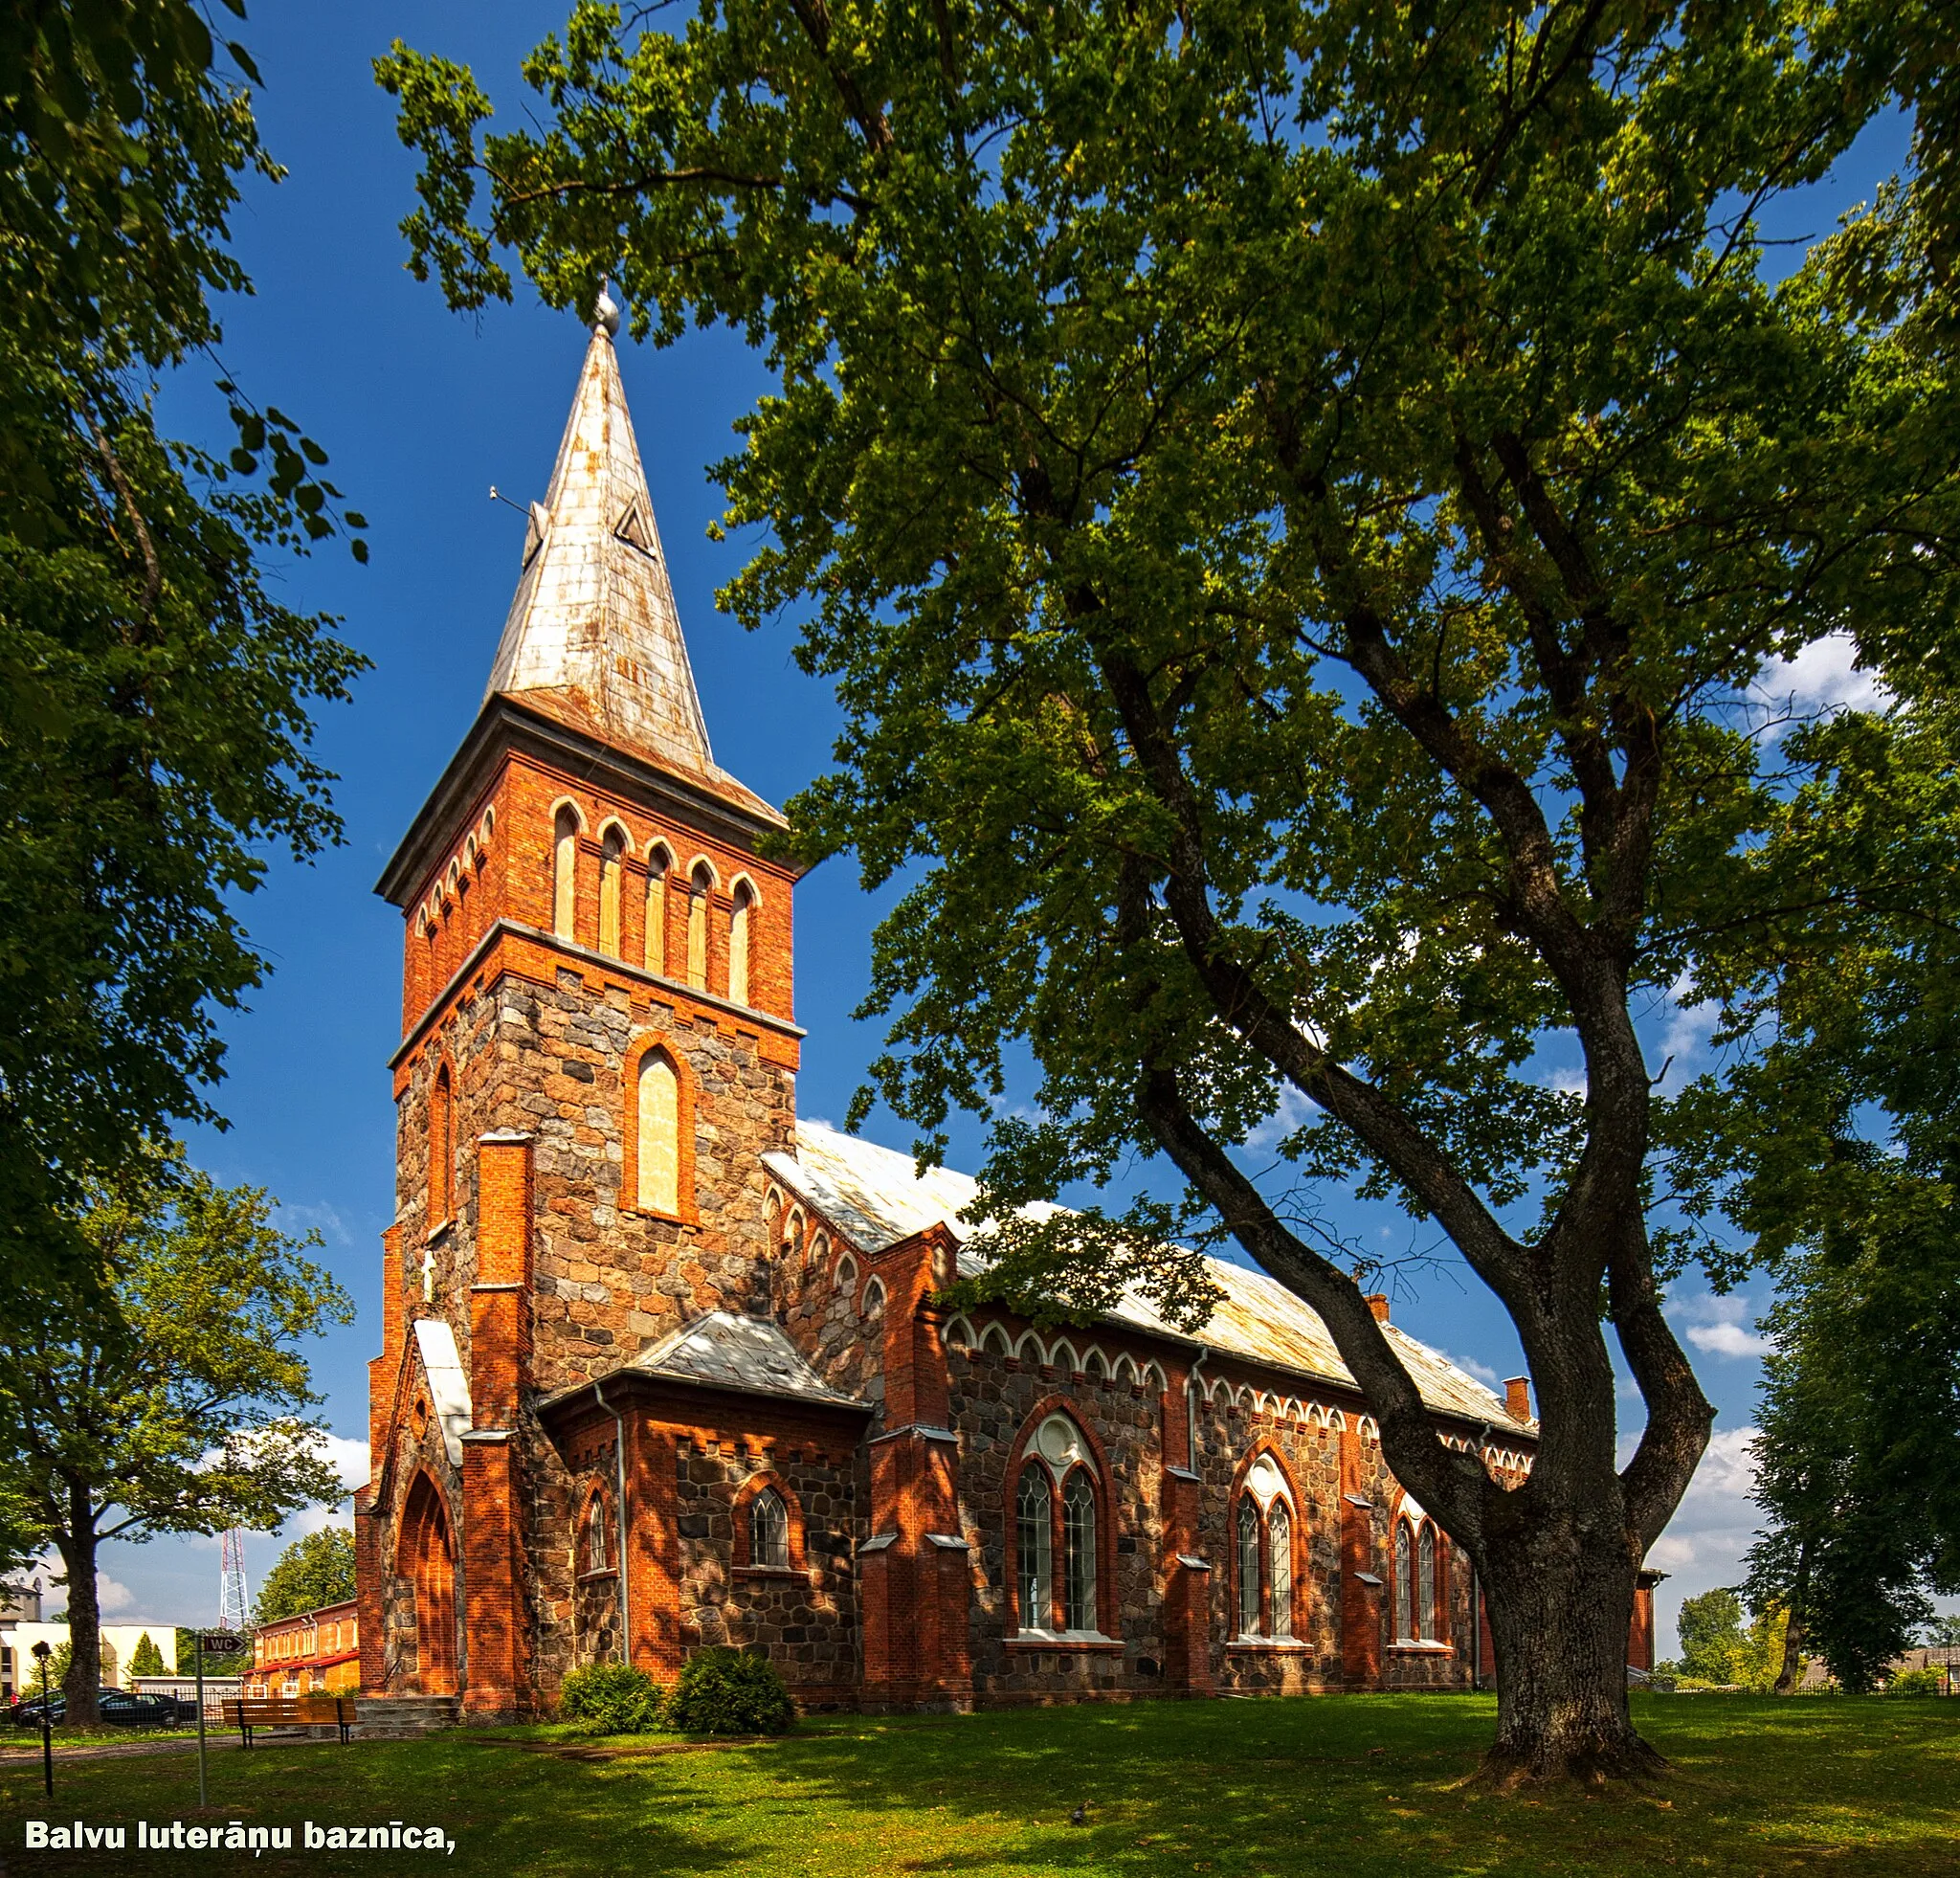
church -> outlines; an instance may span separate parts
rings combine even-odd
[[[974,1182],[797,1117],[791,868],[761,852],[783,817],[714,762],[613,351],[618,313],[602,301],[546,500],[530,507],[519,577],[478,718],[388,864],[377,890],[404,913],[402,1038],[390,1060],[397,1117],[397,1206],[385,1244],[383,1350],[370,1366],[371,1484],[356,1499],[362,1688],[456,1698],[470,1721],[548,1714],[568,1669],[625,1659],[668,1684],[693,1650],[721,1643],[768,1654],[804,1710],[940,1710],[1088,1699],[1468,1686],[1491,1668],[1472,1568],[1385,1467],[1374,1423],[1318,1316],[1264,1275],[1218,1262],[1223,1302],[1197,1336],[1182,1334],[1136,1300],[1095,1322],[1048,1332],[999,1309],[947,1317],[935,1296],[978,1256],[961,1218]],[[1391,1324],[1443,1437],[1522,1479],[1536,1437],[1525,1380],[1497,1395]]]

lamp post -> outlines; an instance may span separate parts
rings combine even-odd
[[[48,1667],[51,1652],[49,1644],[43,1640],[32,1644],[31,1653],[39,1665],[42,1694],[41,1709],[44,1770],[44,1786],[47,1797],[53,1799],[53,1777],[51,1717],[51,1703]]]

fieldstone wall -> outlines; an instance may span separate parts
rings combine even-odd
[[[853,1463],[836,1464],[807,1452],[791,1456],[765,1454],[759,1444],[696,1439],[679,1442],[676,1452],[676,1524],[679,1559],[679,1642],[684,1652],[714,1644],[764,1651],[776,1664],[802,1707],[815,1710],[854,1705],[858,1671],[858,1610],[853,1567],[858,1486]],[[801,1557],[787,1572],[737,1564],[738,1497],[757,1475],[780,1488],[801,1518]]]
[[[1162,1468],[1157,1395],[1133,1383],[1019,1362],[994,1350],[952,1348],[947,1351],[951,1424],[959,1438],[961,1515],[974,1573],[970,1639],[975,1694],[983,1702],[1020,1703],[1153,1694],[1162,1689]],[[1099,1621],[1104,1633],[1124,1644],[1120,1653],[1016,1647],[1007,1640],[1015,1623],[1013,1587],[1008,1580],[1006,1532],[1013,1487],[1007,1475],[1016,1441],[1039,1404],[1057,1395],[1100,1446],[1107,1467],[1104,1504],[1113,1519],[1115,1581],[1098,1584]]]
[[[1197,1551],[1212,1563],[1211,1632],[1214,1681],[1221,1693],[1304,1693],[1342,1687],[1340,1511],[1341,1485],[1338,1431],[1310,1418],[1297,1420],[1235,1405],[1221,1390],[1196,1407],[1196,1462],[1202,1483]],[[1296,1524],[1296,1558],[1303,1554],[1292,1643],[1243,1643],[1239,1640],[1234,1532],[1235,1483],[1261,1444],[1281,1455],[1294,1490],[1291,1514]]]

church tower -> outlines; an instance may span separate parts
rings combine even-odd
[[[365,1688],[463,1694],[468,1713],[525,1712],[576,1592],[569,1559],[554,1562],[574,1513],[567,1462],[538,1428],[535,1403],[601,1376],[706,1312],[763,1313],[769,1304],[764,1155],[792,1150],[799,1031],[792,1020],[791,868],[757,852],[783,817],[714,763],[614,353],[618,310],[602,301],[546,499],[530,506],[517,585],[478,718],[390,861],[376,889],[404,914],[402,1040],[390,1060],[397,1114],[397,1213],[385,1241],[384,1349],[370,1368],[372,1482],[359,1505]]]

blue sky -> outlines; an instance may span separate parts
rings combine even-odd
[[[323,717],[318,749],[335,771],[347,844],[307,869],[281,862],[244,910],[275,973],[229,1029],[230,1077],[217,1097],[233,1127],[193,1138],[193,1152],[222,1181],[264,1186],[280,1198],[287,1225],[318,1230],[323,1257],[357,1297],[361,1321],[317,1347],[315,1372],[352,1479],[365,1478],[366,1362],[379,1348],[379,1238],[392,1209],[392,1113],[386,1060],[399,1034],[400,916],[371,892],[382,864],[475,715],[518,568],[523,518],[487,497],[493,483],[522,504],[544,494],[586,337],[574,318],[543,310],[521,282],[517,305],[460,320],[406,274],[396,223],[412,205],[412,168],[368,64],[394,37],[471,62],[496,101],[517,107],[519,57],[563,16],[563,6],[344,3],[262,10],[245,34],[266,83],[256,104],[263,136],[289,177],[250,190],[234,234],[257,292],[227,312],[223,365],[253,397],[290,413],[332,453],[331,476],[371,521],[372,565],[362,570],[336,548],[284,571],[290,603],[343,615],[345,635],[374,661],[351,703]],[[732,448],[731,424],[767,385],[757,362],[731,337],[698,333],[665,353],[623,345],[621,365],[718,761],[779,803],[825,766],[837,716],[827,691],[792,667],[789,626],[750,637],[714,611],[712,591],[739,568],[746,546],[705,538],[720,503],[704,467]],[[1657,1559],[1677,1573],[1661,1599],[1666,1621],[1681,1593],[1732,1580],[1748,1531],[1747,1433],[1757,1375],[1753,1295],[1683,1298],[1677,1309],[1721,1415],[1716,1444]],[[838,1121],[880,1038],[848,1016],[866,984],[870,933],[880,908],[844,866],[828,864],[798,888],[797,1016],[810,1031],[798,1090],[803,1114]],[[164,1538],[104,1550],[104,1602],[110,1617],[195,1623],[216,1614],[217,1543]],[[1396,1319],[1492,1380],[1520,1367],[1503,1312],[1471,1283],[1433,1274],[1399,1287]],[[1801,235],[1897,162],[1901,127],[1892,123],[1864,140]],[[223,408],[197,372],[165,390],[166,425],[218,440]],[[1393,1252],[1410,1235],[1393,1215],[1329,1196],[1329,1216]],[[1826,650],[1792,680],[1817,703],[1857,692],[1859,680]],[[1706,1032],[1691,1013],[1657,1016],[1685,1068]],[[282,1541],[253,1534],[246,1553],[254,1589]],[[907,1131],[880,1113],[865,1131],[902,1149]]]

